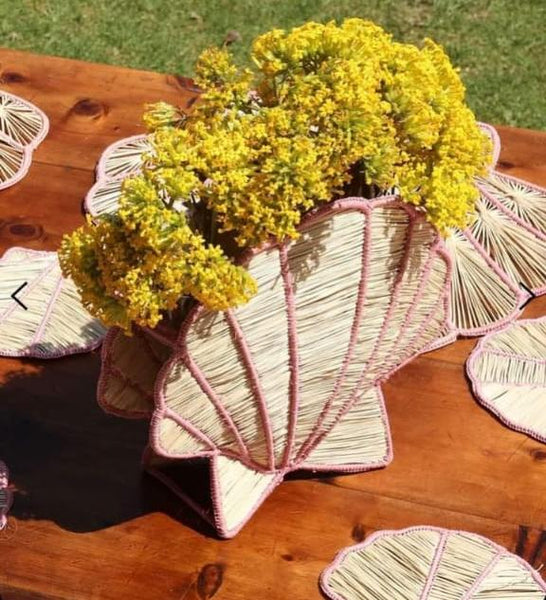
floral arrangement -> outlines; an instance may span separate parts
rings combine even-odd
[[[64,274],[73,278],[89,311],[109,325],[117,325],[129,332],[133,323],[151,328],[179,308],[181,299],[189,295],[216,311],[247,302],[256,292],[256,284],[245,268],[234,261],[238,249],[258,245],[272,236],[280,240],[297,237],[297,226],[305,212],[343,195],[373,196],[395,188],[402,201],[418,206],[444,235],[453,227],[463,227],[471,219],[478,192],[472,180],[485,172],[492,148],[465,102],[465,88],[442,48],[427,38],[422,48],[393,41],[390,35],[371,22],[349,18],[340,25],[308,23],[289,32],[274,30],[258,37],[251,46],[254,69],[236,67],[227,49],[207,49],[196,64],[196,82],[203,91],[191,112],[163,103],[150,106],[144,118],[153,143],[142,174],[125,180],[118,213],[97,218],[65,238],[59,254]]]

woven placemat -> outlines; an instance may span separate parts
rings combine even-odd
[[[405,530],[377,532],[360,544],[345,549],[338,554],[334,562],[321,575],[321,586],[326,596],[334,600],[544,600],[546,584],[538,573],[525,561],[488,539],[472,533],[429,527],[414,527]]]
[[[354,472],[386,466],[392,458],[390,433],[379,383],[418,353],[440,333],[447,317],[449,266],[440,238],[420,213],[395,198],[373,200],[349,199],[333,203],[304,218],[299,240],[279,245],[272,243],[248,254],[245,260],[260,289],[248,304],[225,312],[210,312],[199,305],[186,319],[172,357],[159,376],[150,436],[153,450],[162,457],[180,459],[203,457],[211,458],[211,482],[214,511],[213,521],[221,536],[234,536],[286,473],[295,470]]]
[[[481,340],[468,359],[466,368],[473,385],[473,391],[479,402],[491,411],[507,426],[527,434],[546,443],[546,317],[543,318],[517,321],[497,332],[488,335]]]
[[[62,276],[56,252],[38,251],[15,247],[8,250],[0,260],[0,356],[51,358],[87,351],[99,345],[105,334],[105,327],[87,312],[82,305],[77,291],[72,281]]]
[[[494,145],[493,160],[488,176],[475,180],[480,196],[477,206],[477,214],[473,223],[465,230],[453,230],[445,242],[453,264],[451,294],[451,310],[452,326],[446,333],[447,337],[432,346],[436,347],[453,340],[456,335],[480,336],[497,329],[517,318],[530,296],[546,293],[546,189],[513,177],[497,172],[495,168],[500,151],[499,136],[491,126],[482,124],[482,128],[489,134]]]
[[[86,195],[84,202],[84,211],[93,216],[115,213],[118,208],[118,204],[122,183],[125,178],[140,173],[143,165],[145,154],[151,151],[151,145],[147,135],[137,135],[122,139],[110,145],[103,153],[96,167],[96,182]]]
[[[0,190],[13,185],[22,179],[27,173],[31,163],[33,150],[40,144],[47,134],[49,127],[49,121],[45,114],[38,108],[25,100],[7,92],[0,90]]]

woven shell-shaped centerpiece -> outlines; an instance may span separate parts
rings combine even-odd
[[[427,527],[416,527],[398,531],[382,531],[372,535],[362,543],[348,548],[339,553],[332,565],[322,573],[321,586],[326,596],[334,600],[543,600],[546,592],[546,584],[532,567],[523,560],[485,538],[471,533]]]
[[[385,466],[391,459],[391,441],[379,384],[404,363],[423,350],[445,326],[448,304],[449,263],[437,234],[416,211],[390,196],[371,201],[352,199],[337,201],[304,218],[298,240],[281,244],[269,243],[245,258],[249,271],[259,284],[259,292],[247,305],[224,312],[212,312],[199,305],[186,320],[170,360],[162,370],[156,390],[156,408],[152,422],[152,448],[158,455],[171,458],[210,457],[215,524],[222,536],[234,535],[287,472],[298,469],[353,472]]]

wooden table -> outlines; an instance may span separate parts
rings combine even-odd
[[[244,530],[233,540],[221,541],[156,481],[140,472],[139,459],[147,434],[147,424],[105,416],[94,401],[99,364],[98,352],[48,362],[0,359],[0,457],[10,466],[16,491],[9,530],[0,535],[0,596],[2,600],[98,599],[171,600],[238,599],[307,600],[320,597],[317,578],[339,548],[361,540],[374,530],[424,524],[469,530],[488,536],[538,566],[546,562],[546,446],[504,427],[474,401],[462,366],[475,341],[465,340],[417,359],[395,375],[385,387],[396,457],[388,469],[359,475],[290,480],[275,490]],[[30,173],[21,183],[0,193],[0,252],[14,245],[56,250],[62,235],[82,223],[81,200],[94,179],[93,168],[103,148],[116,139],[143,131],[140,119],[143,103],[162,99],[183,104],[193,100],[191,81],[179,77],[0,50],[0,87],[37,103],[51,118],[51,132],[35,154]],[[503,146],[500,165],[504,171],[546,186],[546,133],[500,127]],[[526,318],[546,314],[546,297],[527,305]]]

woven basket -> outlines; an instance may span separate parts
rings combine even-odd
[[[114,329],[104,345],[99,402],[109,412],[137,417],[152,414],[150,447],[145,460],[150,471],[170,483],[157,467],[157,463],[202,458],[210,459],[213,512],[207,515],[222,536],[234,536],[286,473],[296,470],[355,472],[386,466],[392,458],[390,435],[380,385],[396,369],[427,347],[446,328],[450,263],[440,238],[419,212],[391,196],[370,200],[354,198],[334,202],[304,217],[298,240],[286,243],[269,243],[248,253],[243,260],[259,286],[259,293],[245,306],[223,312],[212,312],[196,304],[182,325],[176,340],[158,331],[142,331],[129,339]],[[161,367],[167,353],[171,358]]]

